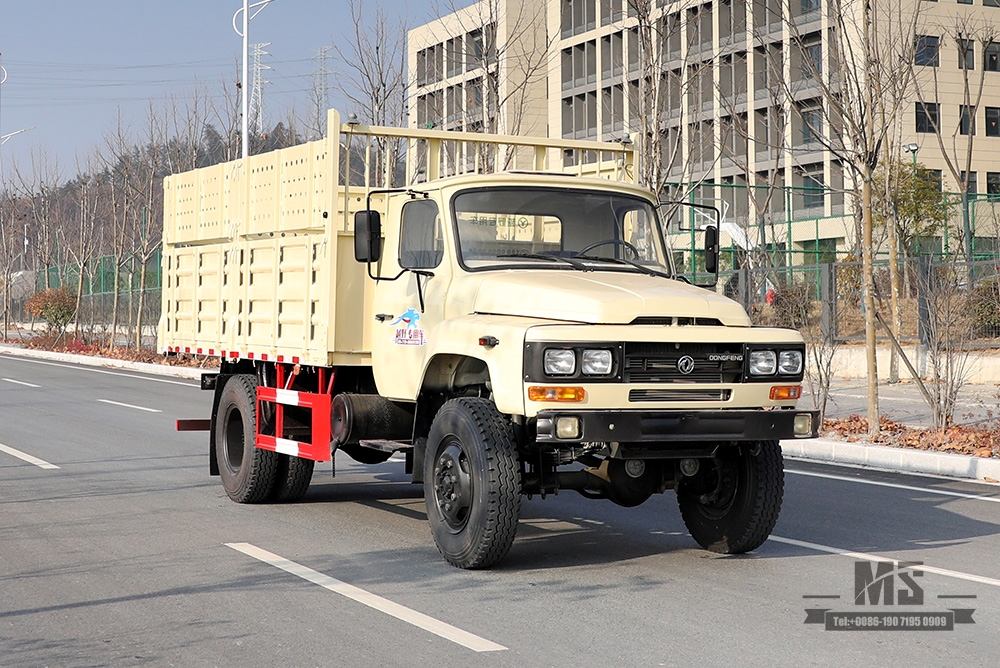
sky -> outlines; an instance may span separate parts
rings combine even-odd
[[[56,157],[63,176],[68,179],[102,141],[102,136],[114,128],[119,109],[126,124],[138,130],[151,101],[162,106],[168,97],[189,95],[198,86],[221,98],[224,82],[238,81],[242,41],[232,27],[234,13],[242,8],[242,0],[9,0],[0,4],[0,56],[8,77],[0,87],[0,135],[33,128],[9,138],[0,148],[0,164],[6,173],[14,162],[24,170],[41,153]],[[313,72],[319,67],[315,58],[320,47],[343,41],[352,29],[348,0],[274,0],[250,23],[249,43],[270,42],[263,63],[273,68],[264,74],[270,84],[264,88],[265,119],[278,120],[294,105],[299,117],[308,117]],[[433,19],[434,0],[364,0],[364,8],[372,11],[378,3],[413,26]],[[332,74],[329,81],[330,105],[348,113],[336,93]],[[332,72],[336,66],[332,57],[326,65]]]

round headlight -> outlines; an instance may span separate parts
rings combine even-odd
[[[802,372],[803,364],[803,356],[801,351],[781,351],[778,357],[778,367],[779,373],[789,375],[796,375]]]
[[[763,351],[751,351],[749,355],[749,371],[751,375],[770,375],[774,374],[776,367],[776,355],[774,351],[767,350]]]
[[[581,368],[583,373],[587,375],[607,375],[611,373],[613,361],[611,350],[599,350],[589,349],[583,351]]]
[[[576,372],[576,356],[574,350],[560,349],[547,349],[544,353],[544,372],[549,375],[570,375]]]

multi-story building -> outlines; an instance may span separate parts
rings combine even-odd
[[[409,119],[411,125],[427,128],[544,136],[549,133],[546,103],[546,81],[549,55],[542,4],[523,0],[484,0],[412,30],[408,34],[408,66],[410,74]]]
[[[855,243],[850,201],[851,179],[837,153],[828,147],[837,141],[829,125],[837,120],[828,100],[847,52],[845,23],[837,21],[827,0],[547,0],[543,12],[525,12],[525,0],[485,0],[478,4],[410,32],[409,53],[417,84],[410,97],[411,123],[472,130],[489,126],[489,118],[516,103],[528,122],[495,130],[534,134],[542,132],[567,138],[615,141],[644,129],[656,128],[655,150],[662,158],[662,181],[669,185],[700,183],[690,198],[713,202],[726,210],[723,240],[738,246],[763,246],[790,252],[789,262],[826,261]],[[883,8],[883,14],[905,20],[887,19],[883,41],[897,40],[897,54],[914,75],[885,142],[888,159],[916,159],[937,175],[945,191],[962,191],[947,163],[963,164],[966,142],[975,141],[968,181],[971,194],[1000,195],[1000,32],[1000,0],[897,0],[896,8]],[[523,58],[525,39],[516,50],[498,46],[523,34],[546,49],[547,83],[526,80],[514,54]],[[526,96],[496,96],[500,109],[480,113],[479,80],[484,80],[482,60],[510,90],[523,85]],[[979,249],[994,248],[986,238],[999,236],[991,197],[971,207]],[[476,29],[496,38],[470,70],[468,42]],[[978,75],[984,76],[983,94],[976,105]],[[506,23],[480,21],[485,16],[505,17]],[[966,95],[965,81],[974,89]]]

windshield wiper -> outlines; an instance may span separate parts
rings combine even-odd
[[[616,258],[600,257],[588,255],[577,255],[573,258],[595,261],[607,262],[617,264],[622,264],[634,267],[643,273],[652,276],[656,276],[669,279],[672,278],[669,274],[659,271],[638,263],[634,261],[623,258]]]
[[[528,259],[536,259],[552,261],[560,261],[568,264],[576,269],[583,271],[593,271],[593,269],[584,263],[577,261],[573,258],[539,253],[530,253],[524,254],[498,255],[498,258],[511,259],[523,258]]]

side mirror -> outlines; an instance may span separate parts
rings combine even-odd
[[[707,272],[713,274],[718,274],[719,240],[718,228],[714,226],[706,226],[704,230],[705,258],[705,267]]]
[[[355,246],[355,259],[359,262],[371,263],[379,261],[381,254],[381,225],[379,212],[374,210],[362,210],[355,214],[354,242]]]

